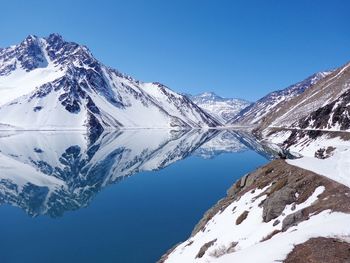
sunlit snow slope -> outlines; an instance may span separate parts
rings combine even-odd
[[[55,33],[46,38],[41,38],[34,36],[28,36],[22,43],[0,50],[0,129],[80,129],[97,130],[121,128],[186,128],[213,127],[221,124],[186,97],[170,90],[164,85],[157,83],[144,83],[136,80],[104,65],[97,61],[86,47],[72,42],[68,42]]]

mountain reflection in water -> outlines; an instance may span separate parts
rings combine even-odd
[[[52,217],[58,217],[63,215],[65,211],[75,210],[88,205],[98,192],[108,185],[140,172],[158,170],[192,155],[208,158],[212,158],[222,153],[242,152],[251,149],[269,159],[273,158],[274,153],[259,143],[254,137],[247,133],[229,130],[199,130],[181,131],[159,130],[129,130],[108,133],[104,133],[93,139],[89,135],[79,132],[17,132],[0,134],[0,203],[21,207],[29,216],[48,215]]]

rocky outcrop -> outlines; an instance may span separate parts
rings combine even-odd
[[[350,243],[334,238],[328,238],[320,237],[318,238],[313,238],[309,240],[304,243],[297,245],[293,250],[288,256],[284,262],[287,263],[306,263],[304,262],[313,263],[345,263],[350,262]]]
[[[239,199],[244,194],[257,188],[261,189],[270,184],[272,185],[265,192],[267,197],[261,205],[263,208],[263,218],[264,222],[268,222],[278,217],[286,206],[293,203],[298,204],[303,203],[314,191],[319,186],[325,186],[326,190],[322,194],[317,203],[305,210],[304,216],[300,217],[296,213],[286,217],[284,224],[284,230],[288,229],[288,227],[302,220],[306,220],[311,213],[318,213],[324,210],[330,209],[336,211],[350,213],[350,197],[350,189],[345,186],[338,183],[327,178],[314,173],[288,164],[282,160],[274,160],[267,165],[262,167],[238,180],[228,191],[226,197],[218,202],[215,206],[206,212],[204,216],[194,229],[192,233],[192,236],[205,228],[206,223],[215,215],[224,209],[235,200]]]
[[[298,230],[298,225],[320,214],[325,212],[350,214],[350,188],[320,175],[291,165],[280,159],[275,160],[238,180],[227,192],[227,196],[218,202],[214,207],[207,211],[195,228],[187,241],[175,247],[162,257],[159,262],[175,262],[176,255],[181,257],[189,247],[193,248],[200,245],[195,242],[204,242],[206,234],[213,238],[213,227],[221,214],[236,213],[236,209],[242,199],[248,209],[242,207],[235,220],[230,220],[232,225],[226,225],[227,229],[241,227],[250,216],[257,216],[257,209],[262,209],[261,218],[262,224],[272,226],[271,231],[261,238],[259,242],[265,242]],[[235,245],[235,249],[229,249],[221,244],[219,234],[213,243],[205,242],[199,247],[206,248],[203,255],[203,248],[196,253],[209,262],[216,262],[215,259],[231,253],[235,254],[236,249],[243,250],[245,245],[238,240],[246,240],[246,237],[233,236],[232,241]],[[317,259],[324,251],[310,250],[309,242],[302,245],[297,245],[285,262],[307,262],[305,261],[292,261],[296,254],[311,253],[313,258]],[[330,255],[348,245],[345,241],[334,242],[333,238],[322,240],[323,244],[329,243]],[[334,261],[337,262],[350,262],[350,255],[343,253],[348,261]],[[255,200],[260,200],[258,207],[254,207]],[[246,199],[247,195],[252,196],[252,200]],[[194,254],[192,262],[197,262]],[[317,240],[321,240],[318,236],[313,236]],[[197,234],[202,238],[196,240]],[[310,263],[319,261],[306,261]],[[313,245],[316,241],[310,241]]]

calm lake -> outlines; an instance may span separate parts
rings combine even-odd
[[[59,263],[96,262],[155,262],[170,248],[177,243],[187,239],[195,225],[207,210],[226,194],[227,189],[242,176],[267,162],[271,157],[253,137],[246,133],[223,130],[219,131],[212,130],[206,131],[131,130],[122,132],[106,133],[96,137],[78,132],[0,132],[0,262],[6,263],[41,262]]]

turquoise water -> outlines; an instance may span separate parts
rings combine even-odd
[[[228,131],[194,131],[183,133],[164,131],[131,131],[122,133],[108,134],[92,139],[88,135],[77,133],[49,133],[25,132],[18,134],[3,134],[0,138],[0,221],[0,262],[154,262],[176,243],[187,239],[196,223],[200,220],[204,212],[225,195],[227,189],[240,177],[267,162],[269,157],[249,135]]]

